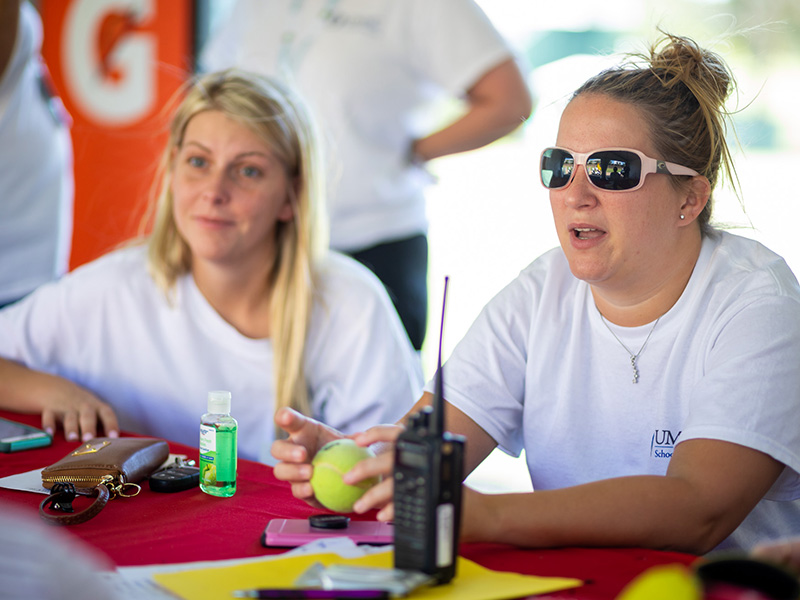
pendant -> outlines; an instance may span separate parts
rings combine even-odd
[[[638,380],[639,376],[639,373],[636,365],[636,361],[637,357],[634,355],[630,356],[631,361],[631,365],[633,372],[633,376],[632,383],[636,384]]]

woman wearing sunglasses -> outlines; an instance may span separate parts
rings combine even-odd
[[[497,446],[515,455],[525,448],[534,493],[486,495],[465,489],[461,540],[502,542],[526,546],[636,546],[704,553],[716,548],[748,548],[758,541],[800,532],[800,287],[785,262],[761,244],[711,227],[712,192],[723,171],[735,179],[725,135],[724,103],[735,83],[722,59],[688,39],[666,35],[644,58],[596,75],[577,90],[561,117],[556,143],[541,155],[541,181],[548,189],[560,246],[537,259],[487,305],[443,367],[447,429],[467,436],[465,467],[470,472]],[[291,438],[273,445],[277,476],[292,482],[295,496],[312,500],[308,457],[333,433],[287,410],[276,416]],[[391,477],[369,490],[356,505],[357,512],[380,506],[379,519],[393,518]],[[376,473],[391,474],[392,452],[359,464],[345,478],[350,483]],[[373,428],[355,438],[363,445],[394,440],[401,427]],[[413,410],[431,403],[432,384]]]

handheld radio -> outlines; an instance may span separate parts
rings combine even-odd
[[[420,571],[433,577],[437,583],[447,583],[455,576],[459,537],[465,437],[445,432],[442,366],[441,361],[442,337],[448,278],[445,281],[437,367],[433,404],[410,416],[406,430],[398,437],[395,449],[394,484],[394,535],[395,569]]]

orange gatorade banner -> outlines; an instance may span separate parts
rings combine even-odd
[[[137,234],[161,151],[166,140],[167,117],[163,109],[192,71],[193,61],[194,2],[188,0],[42,0],[40,6],[44,28],[43,53],[55,86],[73,120],[72,130],[75,166],[75,202],[71,269],[97,257]]]

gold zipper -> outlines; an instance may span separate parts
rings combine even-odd
[[[113,484],[113,478],[109,475],[105,475],[101,477],[83,476],[75,476],[63,475],[61,476],[53,476],[42,479],[44,483],[82,483],[91,484],[92,486],[111,481]]]
[[[121,476],[121,481],[117,482],[112,475],[107,474],[100,477],[82,476],[56,475],[49,477],[43,479],[43,483],[58,483],[91,484],[84,487],[93,487],[100,484],[104,484],[109,490],[111,499],[117,496],[126,497],[133,497],[139,494],[142,488],[138,484],[125,482]]]

